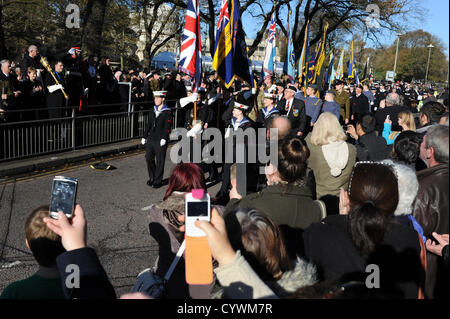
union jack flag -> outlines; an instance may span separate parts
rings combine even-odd
[[[275,41],[276,37],[276,26],[275,15],[273,14],[271,18],[269,29],[269,33],[268,42],[272,42]]]
[[[222,3],[219,18],[217,26],[217,30],[223,30],[224,26],[228,23],[230,16],[229,18],[228,4],[228,0],[222,0]]]
[[[179,68],[182,71],[194,77],[193,82],[193,89],[195,93],[200,85],[202,70],[201,43],[200,23],[199,4],[198,0],[189,0],[187,5],[186,18],[180,53]]]

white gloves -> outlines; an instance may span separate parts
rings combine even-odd
[[[187,136],[189,137],[193,137],[198,134],[202,132],[202,125],[201,123],[197,123],[197,125],[196,123],[192,129],[188,131]]]
[[[49,92],[52,93],[59,89],[63,89],[63,86],[60,84],[56,85],[52,85],[48,87]]]
[[[141,144],[144,145],[146,144],[146,139],[144,138],[141,139]]]
[[[180,100],[180,105],[182,108],[186,106],[187,104],[196,102],[198,98],[198,94],[197,93],[193,93],[191,96],[182,98]]]
[[[166,144],[166,140],[165,139],[161,139],[160,144],[161,147],[165,145]]]

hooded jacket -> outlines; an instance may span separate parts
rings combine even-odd
[[[251,289],[235,289],[231,283],[235,282],[236,274],[241,272],[242,263],[247,264],[239,251],[232,263],[224,267],[218,267],[215,272],[220,282],[224,287],[213,296],[216,298],[229,298],[233,299],[244,298],[273,298],[274,296],[266,295],[268,296],[259,295],[259,291],[264,291],[263,287],[267,286],[278,298],[285,298],[300,288],[314,285],[317,281],[316,267],[312,264],[305,261],[298,257],[292,270],[284,272],[281,278],[275,281],[266,281],[263,286],[261,282],[253,279],[250,275],[253,272],[247,271],[247,281],[238,283],[253,288]],[[248,294],[244,293],[248,290]]]

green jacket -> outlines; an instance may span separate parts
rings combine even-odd
[[[305,186],[299,186],[291,184],[276,184],[268,187],[257,193],[251,194],[239,200],[235,199],[231,199],[225,209],[225,215],[231,212],[237,208],[255,208],[263,212],[270,217],[273,221],[279,225],[286,225],[295,228],[305,229],[315,222],[319,222],[326,216],[324,204],[320,201],[315,201],[309,188]]]
[[[347,143],[349,154],[347,165],[339,176],[335,177],[331,175],[330,168],[324,157],[321,146],[318,146],[311,143],[311,133],[305,139],[306,142],[310,151],[310,156],[307,162],[309,168],[313,170],[316,184],[316,191],[318,199],[326,195],[331,195],[339,197],[340,189],[342,186],[346,191],[350,176],[356,161],[356,147],[348,143]]]
[[[340,105],[340,112],[342,120],[349,119],[350,119],[350,97],[349,93],[344,90],[343,89],[341,94],[335,90],[335,97],[334,101]]]

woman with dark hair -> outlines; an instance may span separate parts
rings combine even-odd
[[[258,193],[254,193],[242,198],[237,191],[236,187],[236,183],[232,183],[233,187],[230,192],[230,201],[226,207],[225,214],[226,214],[238,208],[255,208],[260,210],[267,214],[274,222],[283,227],[291,255],[294,253],[301,253],[296,246],[298,241],[295,234],[287,229],[298,229],[303,230],[315,222],[320,222],[326,215],[324,202],[314,200],[312,191],[307,185],[306,180],[307,160],[309,156],[309,150],[304,141],[297,137],[283,139],[278,146],[278,162],[276,167],[271,163],[266,166],[267,187]]]
[[[392,152],[392,159],[395,161],[405,165],[416,171],[426,168],[425,163],[421,160],[419,156],[420,150],[420,146],[422,142],[423,138],[420,134],[412,131],[404,131],[399,134],[394,142],[394,146]]]
[[[202,189],[206,192],[207,190],[203,171],[199,166],[193,163],[180,163],[174,169],[170,177],[166,192],[162,201],[152,205],[148,216],[149,222],[149,231],[152,238],[155,239],[159,247],[159,254],[154,267],[156,274],[162,278],[166,273],[184,239],[184,232],[179,231],[179,227],[184,224],[177,218],[185,212],[185,195],[195,189]],[[193,289],[186,284],[184,273],[184,259],[182,258],[176,268],[167,285],[166,298],[178,298],[201,297],[209,296],[209,290]]]
[[[225,217],[225,225],[229,240],[233,249],[242,255],[262,281],[279,297],[285,297],[302,287],[309,286],[316,283],[316,270],[314,266],[298,257],[291,259],[288,254],[283,235],[278,225],[265,214],[255,209],[239,209],[229,214]],[[228,274],[233,270],[227,269],[224,272],[217,268],[216,273],[221,278],[221,282],[225,287],[232,276]],[[225,289],[218,294],[225,298],[231,298],[235,297],[234,290]]]
[[[324,280],[347,282],[352,280],[375,283],[375,287],[380,288],[385,295],[401,298],[418,298],[423,272],[420,256],[421,249],[419,236],[416,231],[395,221],[394,216],[399,201],[398,182],[393,168],[385,163],[360,162],[355,165],[349,182],[348,193],[341,189],[340,200],[340,215],[327,217],[323,222],[314,224],[304,232],[305,253],[309,259],[318,266]]]

